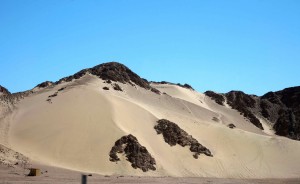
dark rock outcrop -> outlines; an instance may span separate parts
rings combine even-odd
[[[254,108],[256,108],[256,96],[250,95],[248,95],[240,91],[231,91],[225,94],[219,94],[212,91],[206,91],[204,94],[208,96],[218,104],[223,106],[227,98],[227,103],[234,109],[238,111],[253,124],[257,127],[263,130],[263,127],[261,123],[253,111]]]
[[[270,92],[262,96],[261,99],[262,115],[263,113],[264,117],[271,121],[274,125],[273,127],[277,135],[285,136],[296,140],[300,140],[300,86],[296,87],[287,88],[283,90],[275,92]]]
[[[257,127],[263,130],[263,127],[261,123],[257,117],[256,117],[254,112],[250,109],[252,109],[256,108],[256,103],[255,96],[248,95],[240,91],[230,91],[230,92],[225,94],[226,98],[227,98],[227,102],[232,108],[237,110],[253,124]]]
[[[74,79],[78,79],[85,75],[87,73],[97,76],[102,79],[108,81],[112,82],[111,81],[123,83],[128,83],[132,85],[133,85],[133,83],[139,86],[148,90],[151,90],[152,88],[147,80],[143,79],[124,65],[120,63],[116,62],[107,62],[109,63],[104,63],[91,68],[85,69],[82,70],[78,72],[71,76],[60,79],[56,84],[60,84],[59,83],[72,81]]]
[[[54,85],[54,83],[50,81],[46,81],[44,82],[43,82],[37,85],[36,87],[43,88],[44,88]]]
[[[216,93],[212,91],[207,91],[203,93],[207,96],[208,96],[213,100],[220,105],[224,105],[225,99],[225,97],[223,95]]]
[[[119,86],[121,85],[119,85],[116,83],[112,85],[114,90],[119,91],[123,91],[121,87]]]
[[[117,154],[125,154],[126,158],[130,162],[132,167],[136,169],[137,167],[145,172],[149,170],[156,170],[155,165],[156,165],[156,161],[155,160],[147,150],[147,149],[138,142],[137,138],[130,134],[129,135],[121,137],[120,139],[116,141],[109,154],[110,158],[110,161],[115,162],[120,161],[120,159]]]
[[[11,94],[6,88],[0,85],[0,95],[7,95]]]
[[[176,124],[172,122],[165,119],[162,119],[157,121],[157,125],[154,126],[155,131],[156,129],[157,134],[162,134],[165,141],[167,143],[171,146],[176,146],[174,145],[178,144],[183,147],[188,146],[190,147],[190,151],[195,154],[193,154],[194,158],[198,159],[198,155],[202,154],[202,153],[206,155],[207,156],[213,156],[210,151],[209,149],[202,145],[195,139],[193,137],[183,130]]]
[[[292,139],[296,140],[300,140],[300,87],[291,87],[280,91],[274,92],[269,92],[264,95],[260,97],[253,95],[249,95],[244,93],[240,91],[233,91],[223,94],[226,98],[227,102],[232,108],[237,110],[246,118],[252,123],[259,128],[263,129],[258,117],[264,118],[268,120],[273,124],[273,128],[277,135],[285,136]],[[218,103],[218,98],[210,97]]]
[[[231,123],[232,124],[228,124],[227,126],[232,129],[236,128],[236,126],[235,125]]]

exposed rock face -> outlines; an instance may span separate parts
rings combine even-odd
[[[132,85],[133,85],[132,82],[139,86],[148,90],[152,89],[152,88],[147,80],[143,79],[124,65],[117,62],[107,62],[109,63],[105,63],[95,66],[95,67],[82,70],[71,76],[63,78],[57,82],[56,83],[58,84],[65,81],[68,82],[73,80],[74,79],[78,79],[85,75],[87,73],[97,76],[102,79],[107,81],[111,81],[124,83],[128,83]]]
[[[151,82],[151,83],[158,84],[168,84],[175,85],[188,89],[194,90],[192,86],[188,84],[184,83],[186,84],[182,84],[178,83],[177,84],[165,81],[158,82],[152,81]]]
[[[39,84],[35,87],[44,88],[54,85],[54,83],[50,81],[46,81],[44,82]]]
[[[6,88],[0,85],[0,95],[7,95],[11,94]]]
[[[166,143],[167,143],[171,146],[176,146],[174,145],[178,144],[183,147],[188,146],[190,147],[190,151],[195,154],[192,156],[197,159],[199,155],[203,153],[207,156],[213,156],[210,151],[209,149],[202,145],[195,139],[193,137],[183,130],[176,124],[172,122],[165,119],[162,119],[157,121],[157,125],[155,125],[154,129],[156,130],[157,134],[162,134]]]
[[[156,161],[155,160],[147,150],[147,149],[138,142],[137,138],[130,134],[129,135],[121,137],[120,139],[116,141],[109,154],[110,158],[110,161],[115,162],[120,161],[120,159],[117,154],[120,153],[124,153],[127,159],[131,164],[132,167],[136,169],[137,167],[145,172],[149,170],[156,170],[155,165],[156,165]]]
[[[257,117],[255,115],[255,109],[257,104],[255,99],[256,97],[252,95],[248,95],[240,91],[230,91],[230,92],[225,94],[226,98],[227,98],[227,102],[232,108],[237,110],[242,113],[242,115],[248,119],[249,119],[249,121],[257,127],[263,130],[263,127],[261,123]]]
[[[261,123],[257,117],[261,117],[265,118],[270,121],[273,125],[274,130],[277,135],[285,136],[292,139],[300,140],[300,87],[291,87],[280,91],[274,92],[269,92],[264,95],[260,97],[253,95],[248,95],[242,92],[238,91],[232,91],[223,95],[226,97],[228,103],[232,108],[237,110],[247,118],[257,127],[263,129]],[[218,98],[210,97],[217,102]]]
[[[224,105],[225,99],[225,97],[223,95],[216,93],[212,91],[207,91],[203,93],[208,96],[213,100],[220,105]]]
[[[300,140],[300,87],[295,87],[287,88],[283,90],[275,92],[270,92],[262,96],[261,99],[262,115],[266,118],[270,120],[274,125],[273,127],[277,135],[285,136],[296,140]]]

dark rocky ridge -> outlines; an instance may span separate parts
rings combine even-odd
[[[195,154],[192,156],[197,159],[199,155],[203,153],[207,156],[213,156],[210,151],[209,149],[202,145],[195,139],[193,137],[183,130],[176,124],[172,122],[165,119],[162,119],[157,121],[157,125],[155,125],[154,129],[156,130],[157,134],[162,134],[166,143],[167,143],[171,146],[176,146],[174,145],[178,144],[183,147],[188,146],[190,147],[190,151]]]
[[[227,93],[223,94],[219,94],[212,91],[206,91],[204,94],[208,96],[213,100],[220,105],[224,105],[224,104],[227,99],[227,102],[232,108],[237,110],[238,111],[253,124],[257,127],[263,130],[263,126],[259,120],[255,115],[257,114],[256,105],[256,99],[257,97],[253,95],[248,95],[240,91],[231,91]]]
[[[261,117],[265,118],[270,121],[273,125],[274,130],[277,135],[285,136],[292,139],[296,140],[300,140],[300,86],[296,87],[287,88],[283,90],[275,92],[269,92],[264,95],[260,97],[253,95],[249,95],[244,93],[240,91],[233,91],[223,94],[226,98],[228,103],[232,108],[237,110],[253,123],[253,124],[262,129],[262,125],[257,117]],[[209,94],[213,100],[217,103],[218,98],[214,98]],[[216,94],[217,96],[222,94]]]
[[[0,95],[6,95],[11,94],[6,88],[0,85]]]
[[[264,129],[261,123],[257,117],[254,115],[257,114],[257,107],[256,109],[257,103],[257,97],[252,95],[248,95],[240,91],[230,91],[230,92],[225,94],[227,101],[227,102],[232,108],[237,110],[253,124],[262,130],[264,130]]]
[[[131,164],[132,167],[136,169],[137,167],[145,172],[149,170],[156,170],[155,166],[153,166],[157,164],[155,160],[147,150],[147,149],[138,142],[137,138],[130,134],[122,137],[116,141],[109,154],[110,158],[110,161],[115,162],[120,161],[120,160],[117,154],[119,153],[120,154],[124,153],[127,159]]]
[[[180,87],[182,87],[188,89],[194,90],[192,86],[186,83],[184,84],[177,83],[173,83],[165,81],[158,82],[152,81],[151,82],[151,83],[156,84],[167,84],[176,85]]]
[[[277,135],[285,136],[296,140],[300,140],[300,86],[296,87],[287,88],[283,90],[275,92],[270,92],[266,94],[261,97],[261,106],[263,109],[263,116],[268,119],[274,123],[273,127]]]
[[[127,83],[133,85],[132,82],[137,85],[148,90],[155,91],[156,94],[158,90],[151,87],[149,82],[145,79],[143,79],[124,65],[120,63],[116,62],[107,62],[109,63],[104,63],[91,68],[85,69],[82,70],[78,72],[71,76],[60,79],[56,84],[57,84],[61,83],[65,81],[68,82],[73,80],[74,79],[78,79],[85,75],[87,73],[97,76],[102,79],[108,81],[108,80],[116,82]]]
[[[53,85],[55,84],[51,81],[46,81],[44,82],[43,82],[37,85],[36,87],[43,88],[45,88]]]
[[[213,100],[220,105],[224,105],[225,99],[225,97],[223,95],[216,93],[212,91],[207,91],[203,93],[208,96]]]

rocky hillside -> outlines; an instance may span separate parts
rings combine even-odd
[[[59,84],[59,83],[71,81],[71,80],[80,78],[86,74],[89,73],[93,75],[97,76],[102,79],[107,81],[111,81],[124,83],[128,83],[132,85],[137,85],[148,90],[150,90],[155,93],[159,94],[160,92],[156,89],[150,86],[150,83],[145,79],[143,79],[124,65],[120,63],[116,62],[107,62],[109,63],[104,63],[91,68],[81,70],[73,75],[61,79],[55,84]]]
[[[272,124],[276,134],[278,135],[285,136],[292,139],[300,140],[300,87],[291,87],[280,91],[274,92],[269,92],[262,96],[249,95],[244,93],[240,91],[231,91],[224,94],[220,94],[210,91],[205,92],[206,95],[210,97],[217,103],[224,106],[225,101],[234,109],[238,110],[241,114],[257,127],[263,129],[262,125],[259,119],[260,117],[269,120]]]
[[[4,87],[0,85],[0,95],[7,95],[11,93]]]

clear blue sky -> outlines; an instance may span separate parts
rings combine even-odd
[[[12,92],[16,92],[33,88],[37,84],[47,80],[55,81],[83,69],[108,61],[117,61],[126,65],[139,75],[149,80],[188,83],[201,92],[208,90],[213,90],[219,92],[227,92],[231,90],[240,90],[253,94],[261,95],[269,91],[275,91],[287,87],[300,85],[300,0],[218,0],[105,0],[10,0],[0,0],[0,83]]]

